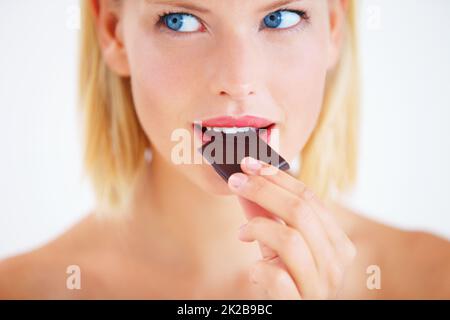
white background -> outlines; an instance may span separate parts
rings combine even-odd
[[[450,138],[450,18],[450,1],[446,0],[362,0],[360,16],[363,71],[363,103],[361,130],[360,174],[357,189],[348,204],[366,215],[386,223],[408,229],[423,229],[450,238]],[[82,177],[79,127],[76,107],[77,19],[77,0],[1,0],[0,6],[0,258],[28,250],[47,241],[63,231],[87,213],[93,203],[92,193],[86,179]]]

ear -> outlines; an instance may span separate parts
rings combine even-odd
[[[349,4],[349,0],[328,0],[329,6],[330,43],[329,56],[329,61],[328,68],[333,69],[336,65],[339,60],[342,47],[346,32],[347,14]]]
[[[104,59],[109,68],[120,76],[127,77],[130,75],[128,60],[123,39],[123,31],[121,15],[123,3],[119,0],[90,0],[96,28],[99,45]]]

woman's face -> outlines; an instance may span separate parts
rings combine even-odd
[[[172,133],[178,129],[188,130],[194,139],[193,122],[224,116],[236,117],[253,116],[268,119],[279,134],[279,153],[289,161],[297,156],[308,140],[317,123],[322,104],[326,75],[336,62],[338,49],[334,15],[343,10],[344,1],[324,0],[277,1],[269,0],[215,0],[201,1],[138,0],[122,2],[117,34],[123,48],[122,75],[130,75],[134,101],[139,120],[151,142],[155,153],[202,188],[217,194],[228,194],[228,187],[207,163],[175,165],[172,160],[172,150],[178,143],[171,140]],[[111,59],[112,53],[104,50],[109,64],[114,68],[118,58]]]

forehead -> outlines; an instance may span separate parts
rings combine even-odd
[[[306,2],[308,0],[210,0],[206,1],[190,0],[144,0],[144,4],[158,6],[165,5],[183,8],[203,13],[210,13],[212,9],[220,9],[233,8],[242,9],[246,7],[256,8],[258,12],[270,11],[289,4],[297,4]]]

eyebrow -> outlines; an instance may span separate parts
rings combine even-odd
[[[291,3],[300,2],[302,2],[302,0],[280,0],[282,1],[278,1],[260,9],[260,11],[264,12],[265,11],[273,11],[273,10]]]
[[[210,13],[210,10],[196,5],[176,0],[145,0],[146,3],[151,4],[169,5],[183,8],[195,11],[202,13]],[[261,12],[267,11],[271,11],[282,6],[292,3],[296,2],[300,2],[303,0],[281,0],[264,7],[259,10]]]
[[[175,0],[167,0],[163,1],[151,0],[145,0],[146,3],[151,4],[169,5],[183,8],[202,13],[210,13],[210,10],[201,7],[196,5],[179,1]]]

